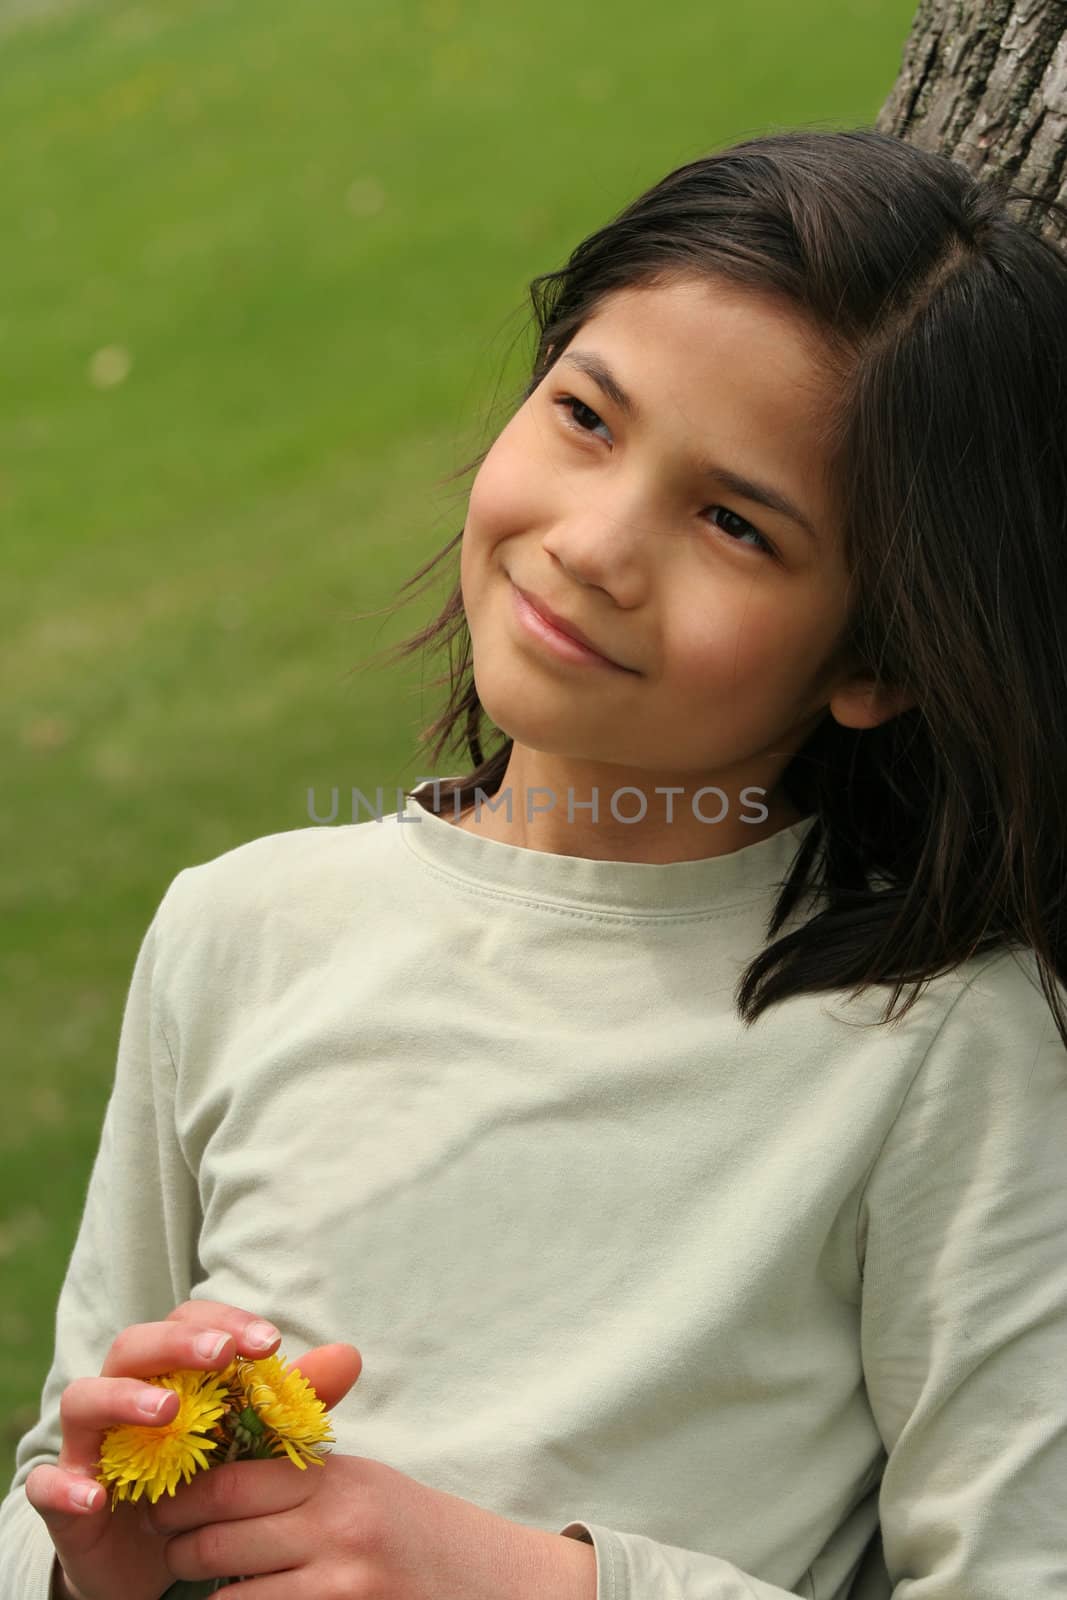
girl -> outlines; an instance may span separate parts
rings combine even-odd
[[[1010,195],[943,158],[862,129],[757,137],[674,170],[531,287],[539,339],[526,393],[478,466],[461,535],[461,580],[435,624],[401,647],[460,644],[431,756],[466,745],[471,769],[406,790],[398,813],[268,836],[178,873],[163,897],[133,968],[112,1097],[58,1311],[54,1360],[3,1510],[0,1590],[12,1599],[155,1600],[173,1582],[245,1575],[247,1600],[784,1600],[1053,1600],[1067,1580],[1067,1185],[1067,1015],[1064,1010],[1067,615],[1067,262],[1005,211]],[[138,1419],[151,1374],[254,1354],[311,1345],[300,1366],[335,1412],[337,1448],[319,1472],[263,1460],[215,1468],[149,1508],[85,1504],[103,1428]]]

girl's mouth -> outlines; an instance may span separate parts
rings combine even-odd
[[[515,613],[527,636],[535,639],[552,651],[557,658],[578,664],[601,667],[614,672],[627,672],[631,670],[616,663],[556,627],[544,617],[516,586],[512,584]]]

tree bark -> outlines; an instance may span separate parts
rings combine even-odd
[[[1005,176],[1013,188],[1067,206],[1067,0],[921,0],[904,50],[899,77],[881,109],[875,127],[921,148],[950,156],[977,177]],[[1046,206],[1018,202],[1011,215],[1059,245],[1067,242],[1067,218]]]

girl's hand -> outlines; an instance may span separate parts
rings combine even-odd
[[[178,1412],[179,1396],[139,1380],[180,1369],[222,1370],[237,1354],[260,1358],[276,1349],[281,1334],[246,1310],[207,1300],[189,1300],[170,1313],[165,1321],[132,1325],[116,1336],[98,1377],[78,1378],[66,1386],[60,1404],[63,1440],[57,1465],[38,1465],[24,1483],[28,1499],[44,1520],[57,1552],[56,1594],[76,1600],[158,1600],[173,1581],[159,1541],[144,1528],[140,1503],[122,1501],[111,1511],[109,1491],[95,1480],[103,1433],[115,1424],[164,1425]],[[75,1498],[88,1492],[96,1496],[92,1509],[76,1509]],[[162,1399],[162,1408],[150,1416],[139,1408],[146,1402],[156,1404]],[[253,1342],[256,1330],[266,1338],[264,1343]],[[221,1339],[215,1355],[206,1351]],[[206,1350],[197,1346],[206,1335]]]
[[[300,1471],[288,1459],[236,1461],[199,1475],[140,1514],[155,1529],[168,1573],[184,1580],[241,1576],[251,1579],[233,1592],[245,1600],[320,1600],[329,1595],[350,1600],[546,1600],[597,1600],[596,1551],[587,1543],[515,1523],[460,1498],[430,1488],[373,1459],[333,1453]],[[298,1365],[318,1391],[311,1357]]]

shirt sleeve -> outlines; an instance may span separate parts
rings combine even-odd
[[[881,1546],[892,1600],[1059,1600],[1067,1591],[1067,1155],[1067,1055],[1030,952],[1004,951],[982,966],[951,1004],[870,1172],[859,1210],[857,1246],[862,1279],[861,1354],[868,1398],[887,1456],[879,1496]],[[659,1544],[649,1538],[575,1520],[559,1531],[595,1545],[599,1600],[787,1600],[788,1592],[709,1554]]]
[[[199,1229],[199,1203],[196,1183],[176,1142],[173,1111],[176,1072],[159,1018],[159,978],[171,902],[180,872],[163,898],[141,943],[126,997],[114,1076],[78,1230],[57,1302],[53,1359],[43,1387],[39,1418],[17,1444],[13,1481],[0,1507],[0,1594],[7,1600],[49,1600],[55,1550],[45,1524],[26,1497],[23,1485],[36,1464],[57,1462],[61,1444],[60,1397],[75,1377],[97,1375],[116,1334],[131,1323],[163,1319],[190,1295]]]
[[[597,1559],[597,1600],[811,1600],[814,1592],[809,1585],[801,1590],[787,1590],[748,1573],[726,1560],[705,1553],[656,1542],[650,1538],[584,1521],[573,1521],[558,1532],[594,1545]]]

